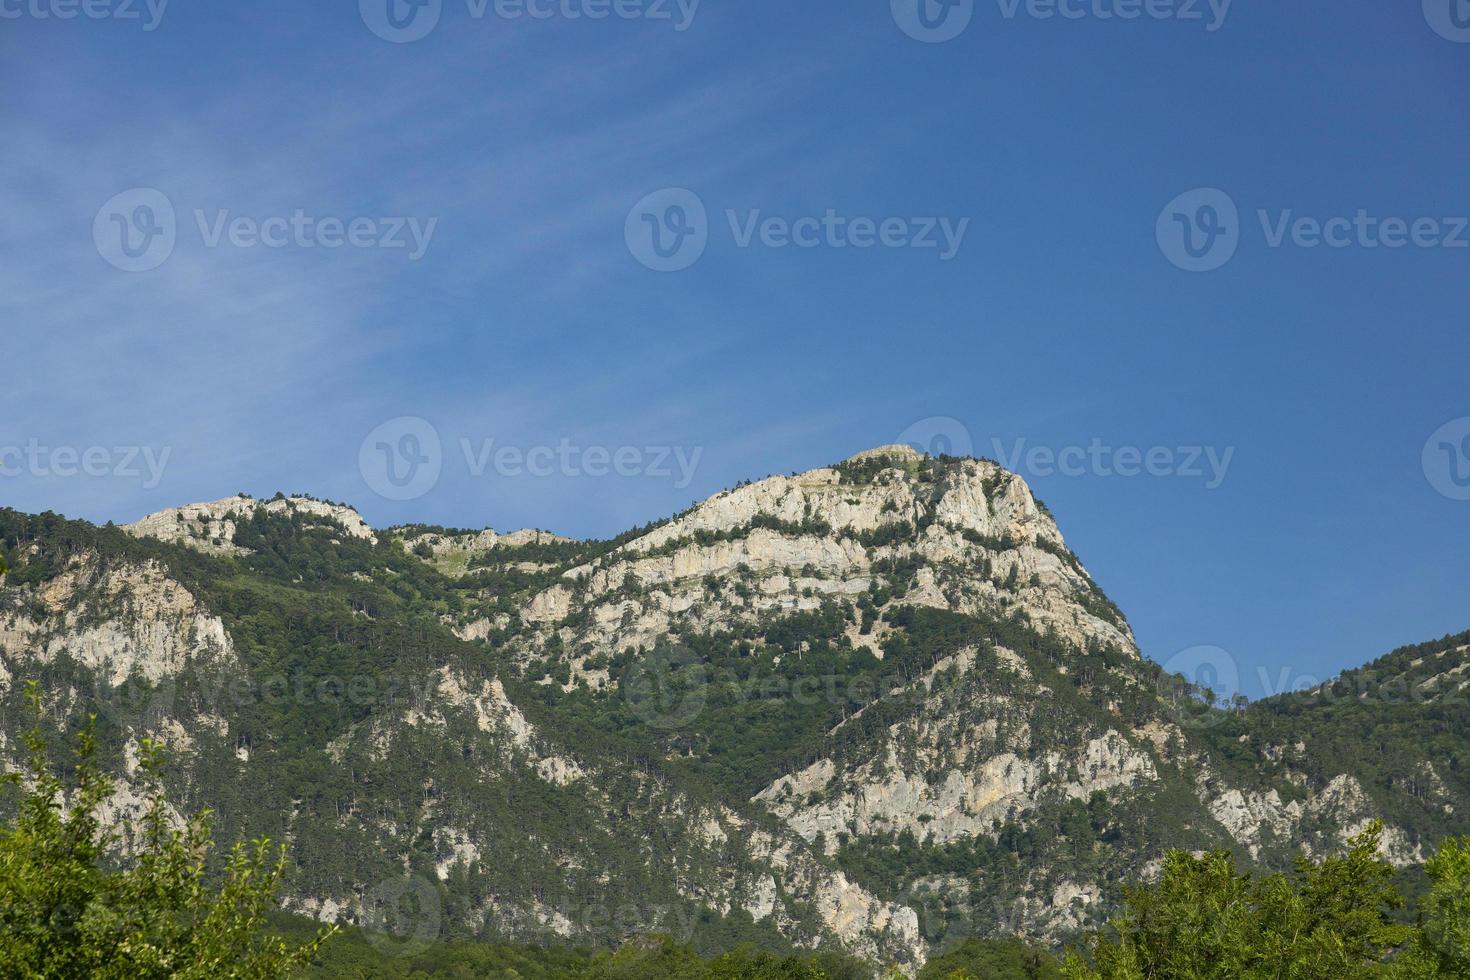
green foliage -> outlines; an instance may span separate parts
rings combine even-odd
[[[558,980],[581,976],[595,954],[590,950],[464,942],[439,942],[402,946],[393,939],[348,926],[324,941],[312,963],[303,967],[296,975],[303,980],[404,980],[429,977],[472,980]],[[290,941],[303,939],[314,934],[316,924],[300,917],[279,915],[272,920],[275,932]]]
[[[496,980],[872,980],[876,972],[872,964],[835,952],[772,953],[743,945],[719,954],[702,956],[691,946],[678,944],[667,936],[654,935],[634,940],[616,951],[569,950],[444,942],[406,954],[373,946],[369,937],[350,929],[324,945],[316,963],[303,973],[303,978],[384,978],[388,979],[433,977]],[[1020,980],[1026,973],[995,973],[996,980]]]
[[[1347,853],[1315,863],[1301,858],[1295,876],[1279,874],[1256,878],[1237,869],[1229,853],[1217,852],[1198,857],[1182,851],[1171,852],[1165,859],[1161,881],[1155,886],[1127,890],[1124,913],[1113,923],[1114,936],[1096,934],[1091,941],[1092,963],[1073,953],[1064,968],[1070,980],[1139,980],[1152,977],[1245,980],[1376,977],[1387,954],[1409,938],[1407,928],[1393,924],[1388,913],[1403,902],[1392,885],[1393,869],[1376,856],[1383,827],[1376,824],[1350,841]]]
[[[843,635],[849,623],[842,610],[828,604],[818,609],[771,618],[760,625],[682,636],[676,646],[617,658],[611,667],[619,685],[606,692],[579,690],[563,696],[552,685],[519,684],[511,691],[516,700],[542,704],[554,711],[558,728],[572,733],[579,744],[613,745],[634,758],[659,759],[713,797],[741,805],[780,774],[806,764],[823,743],[831,729],[900,683],[902,664],[881,662],[866,650],[854,650]],[[636,695],[644,687],[653,688],[670,706],[687,706],[683,725],[673,726]]]
[[[1048,954],[1030,947],[1016,939],[984,940],[971,938],[952,950],[931,959],[918,974],[918,980],[1021,980],[1062,980],[1062,973],[1056,960]]]
[[[912,523],[905,521],[899,521],[883,524],[870,530],[863,531],[858,534],[858,541],[866,548],[874,548],[887,546],[913,540],[916,534],[916,529]]]
[[[614,952],[463,943],[440,943],[407,953],[374,945],[368,935],[348,928],[323,945],[315,963],[302,973],[302,978],[384,978],[388,980],[429,977],[486,980],[875,980],[874,965],[834,951],[777,953],[742,945],[718,954],[701,955],[694,949],[657,934],[630,942]],[[917,975],[918,980],[1062,980],[1056,959],[1017,940],[971,940],[930,961]],[[280,924],[283,932],[303,933],[307,924],[298,920]],[[881,974],[886,978],[901,977],[895,970]]]
[[[894,458],[883,456],[874,456],[861,459],[850,459],[838,463],[833,467],[838,473],[843,484],[862,486],[874,483],[880,474],[899,465]]]
[[[715,803],[774,826],[748,800],[775,780],[825,757],[848,773],[891,744],[902,763],[936,783],[1015,746],[1070,756],[1083,741],[1112,730],[1156,761],[1159,778],[1077,800],[1062,791],[1076,773],[1047,773],[1029,805],[960,840],[925,840],[923,832],[853,836],[837,831],[837,865],[879,897],[917,908],[926,940],[1014,932],[1000,908],[1068,881],[1096,884],[1103,899],[1084,914],[1106,915],[1143,860],[1168,849],[1233,846],[1195,787],[1201,760],[1228,783],[1295,801],[1344,773],[1361,782],[1374,809],[1426,849],[1449,833],[1470,833],[1470,788],[1470,708],[1422,683],[1452,671],[1469,636],[1404,650],[1349,676],[1351,691],[1282,696],[1242,710],[1183,713],[1163,703],[1159,668],[1103,644],[1081,654],[1001,597],[990,614],[966,615],[904,604],[926,570],[946,593],[962,576],[1023,583],[1004,552],[1019,543],[960,532],[992,554],[962,563],[932,562],[905,549],[874,564],[875,581],[851,609],[836,601],[811,611],[770,613],[718,630],[675,620],[667,675],[654,675],[653,694],[695,706],[671,725],[623,685],[658,660],[653,649],[593,649],[591,604],[565,570],[605,559],[647,527],[605,542],[543,541],[486,553],[461,577],[412,551],[433,528],[373,544],[311,514],[254,512],[236,532],[249,554],[211,555],[49,515],[31,517],[0,509],[0,550],[11,566],[4,597],[40,621],[41,586],[84,558],[99,571],[156,562],[226,625],[237,658],[223,667],[193,656],[168,688],[134,682],[130,687],[167,705],[195,742],[187,771],[169,771],[171,796],[189,809],[213,804],[221,841],[256,837],[292,834],[291,894],[344,897],[363,884],[408,874],[426,883],[442,906],[441,930],[427,950],[385,959],[369,941],[338,939],[326,951],[349,950],[356,976],[562,976],[554,970],[686,962],[704,971],[717,953],[749,943],[746,959],[781,969],[799,943],[821,937],[812,912],[790,903],[797,928],[703,910],[676,887],[669,868],[696,880],[753,870],[738,842],[699,842],[680,821]],[[566,961],[468,940],[521,940],[530,896],[544,909],[633,902],[695,923],[687,952],[625,947],[631,930],[597,926],[576,936],[595,948]],[[597,790],[552,783],[521,762],[519,746],[460,711],[419,711],[419,724],[406,724],[404,708],[442,705],[432,686],[446,669],[472,693],[496,677],[535,728],[574,755]],[[77,729],[77,706],[107,685],[67,651],[25,663],[52,689],[76,691],[47,720],[58,730]],[[758,530],[790,535],[835,533],[808,513],[798,522],[762,517],[731,531],[701,531],[666,548],[738,539]],[[529,595],[556,583],[577,592],[570,616],[553,631],[519,620]],[[1401,957],[1404,969],[1456,949],[1452,890],[1422,913],[1441,938]],[[942,744],[920,764],[910,735],[938,719],[967,734],[998,725],[989,742],[969,736]],[[84,574],[67,614],[86,627],[119,615]],[[130,719],[105,710],[97,727],[98,756],[115,772]],[[865,534],[864,544],[897,544],[925,531],[933,511],[902,519]],[[438,874],[449,852],[434,828],[463,830],[485,856]],[[760,592],[756,572],[709,578],[706,588],[749,600]],[[1297,843],[1262,835],[1258,866],[1285,869]],[[904,479],[889,459],[846,467],[846,482]],[[1071,598],[1121,627],[1124,618],[1098,590]],[[943,461],[927,461],[911,476],[938,495],[946,478]],[[491,621],[487,640],[465,643],[452,630],[471,621]],[[882,659],[846,639],[852,628],[883,637]],[[1178,733],[1156,748],[1137,732],[1155,720]],[[960,651],[974,653],[974,670],[940,668]],[[839,778],[811,795],[832,798],[855,789]],[[609,602],[647,589],[631,574]],[[570,683],[579,673],[606,670],[611,683]],[[15,687],[0,693],[0,716],[19,707]],[[1080,571],[1068,550],[1037,542]],[[1336,828],[1304,826],[1314,843]],[[951,968],[979,972],[984,959]]]
[[[1427,848],[1447,837],[1470,834],[1470,811],[1452,802],[1470,795],[1470,692],[1457,687],[1470,663],[1470,632],[1400,649],[1311,690],[1279,695],[1250,705],[1245,711],[1217,713],[1199,732],[1210,739],[1215,764],[1238,779],[1277,775],[1287,768],[1306,774],[1315,786],[1348,772],[1362,784],[1377,815]],[[1265,747],[1299,745],[1302,751],[1289,752],[1274,765],[1263,757]]]
[[[159,781],[160,757],[153,743],[145,743],[141,769],[149,781],[149,803],[140,825],[142,846],[131,868],[109,868],[109,847],[116,839],[102,827],[99,814],[113,796],[113,786],[94,761],[96,742],[90,731],[82,735],[71,771],[76,785],[69,787],[53,773],[45,739],[38,728],[28,734],[28,784],[13,825],[0,832],[0,972],[7,976],[50,978],[93,977],[123,980],[287,977],[311,959],[324,934],[294,949],[265,930],[265,915],[284,870],[285,856],[264,839],[234,847],[215,883],[207,864],[212,844],[207,812],[194,816],[180,830],[170,827],[169,809]],[[27,692],[38,715],[42,699],[34,683]],[[70,807],[63,811],[62,801],[71,788]]]
[[[1413,980],[1444,977],[1463,978],[1470,977],[1470,837],[1446,840],[1436,856],[1427,862],[1425,869],[1432,883],[1428,894],[1421,903],[1419,925],[1411,945],[1395,964],[1395,976]]]

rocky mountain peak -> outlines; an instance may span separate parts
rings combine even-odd
[[[122,528],[130,534],[184,545],[206,553],[225,554],[239,553],[245,550],[234,542],[239,523],[258,510],[274,513],[307,515],[337,524],[348,535],[365,540],[376,540],[375,532],[352,507],[303,496],[280,496],[264,502],[242,494],[215,501],[190,504],[156,512]]]
[[[735,533],[753,522],[823,537],[852,535],[909,525],[920,535],[932,527],[1022,542],[1044,540],[1059,548],[1065,547],[1060,530],[1022,478],[989,461],[970,459],[936,460],[907,446],[885,446],[859,453],[835,465],[788,476],[774,476],[723,491],[626,545],[625,552],[647,552],[694,533]]]
[[[280,830],[280,814],[295,813],[284,838],[302,858],[287,885],[293,909],[330,919],[361,917],[376,883],[397,883],[407,868],[464,927],[502,938],[548,929],[577,942],[620,938],[561,914],[568,902],[645,900],[695,916],[738,917],[744,929],[805,947],[826,943],[915,966],[944,944],[948,929],[1058,940],[1107,918],[1117,886],[1153,872],[1165,847],[1234,848],[1263,864],[1332,851],[1375,816],[1385,818],[1384,853],[1397,864],[1416,864],[1446,827],[1463,827],[1470,787],[1455,759],[1470,674],[1470,633],[1402,649],[1320,688],[1226,711],[1206,708],[1138,653],[1126,620],[1094,582],[1024,480],[991,461],[933,456],[889,445],[820,468],[737,485],[660,524],[607,541],[417,526],[373,532],[352,508],[304,497],[235,497],[160,511],[123,530],[170,545],[142,547],[114,529],[0,509],[0,544],[11,570],[0,587],[0,769],[15,768],[22,677],[53,690],[57,713],[95,710],[121,760],[147,735],[177,750],[186,802],[216,808],[232,840]],[[1345,724],[1387,740],[1379,752],[1343,754],[1338,747]]]
[[[906,444],[889,444],[860,452],[848,458],[845,462],[853,463],[871,459],[892,459],[901,463],[911,461],[919,461],[926,458],[924,454]]]
[[[1081,652],[1102,644],[1137,655],[1129,626],[1068,549],[1054,521],[1021,478],[986,460],[929,457],[903,445],[866,451],[834,465],[787,476],[774,476],[728,489],[640,535],[565,570],[562,582],[533,595],[519,611],[522,620],[559,635],[558,643],[584,644],[599,653],[653,644],[674,628],[698,630],[834,605],[850,611],[872,599],[970,614],[1006,617],[1023,613],[1041,629],[1054,631]],[[853,628],[852,642],[881,655],[880,636]],[[494,625],[484,621],[467,626],[468,636],[487,636]]]

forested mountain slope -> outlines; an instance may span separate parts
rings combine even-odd
[[[824,469],[737,486],[669,520],[605,541],[419,527],[373,531],[348,507],[305,498],[233,499],[170,510],[123,529],[0,510],[0,537],[11,572],[0,582],[0,754],[15,764],[23,678],[43,683],[50,727],[75,727],[93,710],[116,771],[130,776],[144,735],[173,747],[172,798],[188,808],[214,807],[223,839],[269,834],[292,845],[291,908],[324,918],[374,922],[395,908],[424,936],[613,944],[635,932],[665,931],[709,950],[745,938],[773,948],[826,946],[915,965],[964,936],[1022,934],[1054,942],[1105,916],[1123,883],[1151,873],[1166,848],[1229,847],[1265,865],[1333,848],[1374,815],[1386,819],[1388,856],[1409,867],[1448,833],[1468,831],[1466,636],[1395,653],[1342,682],[1375,681],[1348,697],[1327,689],[1223,711],[1140,655],[1126,620],[1067,547],[1055,521],[1020,478],[987,461],[927,457],[888,446]]]

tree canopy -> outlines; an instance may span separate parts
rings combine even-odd
[[[13,824],[0,830],[0,972],[7,976],[147,980],[154,978],[260,980],[290,976],[310,959],[330,930],[293,949],[265,926],[284,869],[285,851],[262,839],[234,847],[219,867],[211,868],[212,843],[208,810],[180,821],[165,799],[159,776],[162,759],[158,745],[144,741],[137,771],[147,789],[146,809],[137,824],[141,845],[129,862],[117,859],[118,834],[104,825],[103,816],[117,789],[95,762],[96,742],[90,728],[80,736],[72,762],[55,767],[38,726],[26,736],[29,757],[25,773],[8,774],[5,782],[22,785],[23,793]],[[27,692],[39,716],[41,696],[34,683]],[[68,783],[53,772],[54,767],[70,775]]]
[[[1450,839],[1426,868],[1435,883],[1417,928],[1394,922],[1391,913],[1405,902],[1393,885],[1394,869],[1378,857],[1383,825],[1375,822],[1348,842],[1347,852],[1316,861],[1300,858],[1295,873],[1254,877],[1239,870],[1228,851],[1196,855],[1179,850],[1167,854],[1158,883],[1125,891],[1124,910],[1109,930],[1092,936],[1088,958],[1074,951],[1063,968],[1069,980],[1145,980],[1151,978],[1198,980],[1314,980],[1318,978],[1470,978],[1470,841]]]

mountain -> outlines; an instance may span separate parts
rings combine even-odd
[[[171,747],[170,790],[181,809],[213,808],[222,839],[267,835],[291,844],[290,909],[384,928],[384,943],[441,938],[609,944],[657,930],[711,949],[745,939],[772,948],[826,946],[913,966],[967,936],[1018,935],[1057,944],[1107,917],[1125,884],[1154,874],[1167,848],[1228,848],[1265,867],[1332,849],[1375,816],[1386,820],[1385,854],[1408,875],[1445,834],[1470,832],[1470,634],[1402,650],[1313,691],[1229,706],[1142,656],[1126,619],[1068,548],[1054,518],[1021,478],[990,461],[928,456],[890,445],[818,470],[738,485],[668,520],[604,541],[414,526],[375,531],[350,507],[304,497],[234,498],[162,512],[123,528],[0,510],[0,540],[11,572],[0,581],[0,766],[17,769],[25,679],[43,685],[45,728],[74,730],[93,711],[107,758],[124,783],[111,818],[124,825],[135,807],[139,740],[149,736]]]

